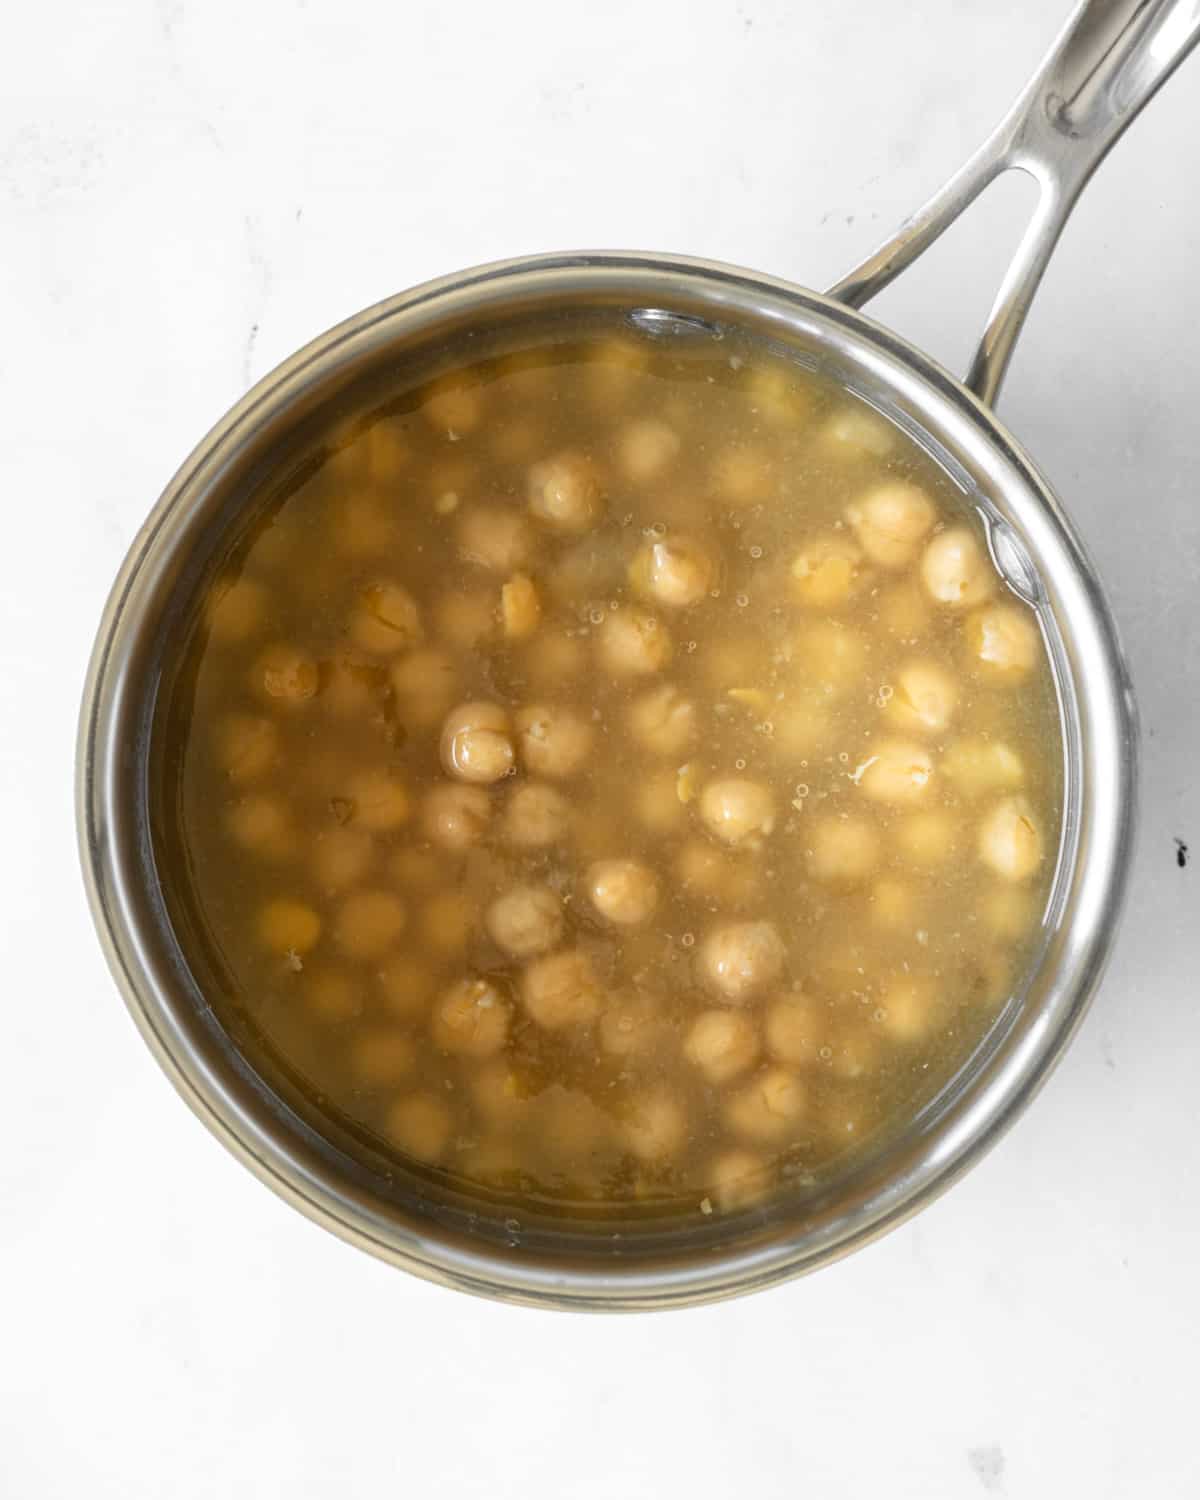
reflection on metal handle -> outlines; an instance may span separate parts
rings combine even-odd
[[[953,177],[883,246],[829,290],[830,295],[858,308],[886,286],[944,232],[996,177],[1012,168],[1027,172],[1040,186],[1039,202],[998,292],[965,383],[986,403],[993,405],[1027,312],[1055,245],[1079,193],[1118,137],[1200,38],[1200,0],[1083,0],[1034,76],[997,129]]]

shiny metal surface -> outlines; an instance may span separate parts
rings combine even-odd
[[[253,389],[196,449],[165,492],[132,546],[106,607],[88,677],[80,725],[77,796],[81,853],[88,895],[110,966],[145,1037],[183,1096],[215,1133],[274,1190],[340,1236],[420,1275],[471,1291],[552,1306],[624,1309],[672,1306],[748,1291],[819,1266],[882,1233],[947,1187],[984,1152],[1035,1093],[1072,1035],[1102,971],[1120,909],[1133,833],[1136,772],[1135,715],[1124,663],[1103,592],[1074,529],[1031,461],[981,401],[917,350],[846,304],[863,300],[919,252],[905,241],[900,266],[876,257],[828,298],[767,277],[697,260],[624,254],[545,256],[478,269],[425,285],[365,311],[308,345]],[[1038,963],[966,1067],[899,1138],[817,1196],[793,1197],[701,1225],[641,1235],[579,1225],[548,1229],[465,1212],[344,1154],[268,1086],[238,1054],[198,990],[165,918],[149,834],[149,740],[156,693],[173,628],[204,562],[230,530],[243,480],[295,425],[365,372],[410,351],[433,349],[460,330],[583,307],[619,309],[647,336],[684,338],[733,325],[826,368],[925,442],[982,511],[997,562],[1039,611],[1059,682],[1065,742],[1065,822],[1053,895]],[[1136,9],[1163,26],[1183,6],[1094,6],[1079,12],[1064,40],[1091,27],[1098,17]],[[1137,32],[1139,55],[1154,56],[1155,30]],[[995,390],[1004,360],[986,362]]]

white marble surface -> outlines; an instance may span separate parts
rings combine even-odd
[[[1144,820],[1132,898],[1114,965],[1081,1036],[1036,1106],[967,1181],[904,1229],[820,1276],[732,1306],[630,1321],[512,1311],[427,1287],[351,1251],[285,1208],[228,1157],[179,1102],[137,1038],[99,958],[77,877],[70,795],[76,704],[92,632],[115,567],[152,500],[194,441],[247,386],[293,348],[345,314],[440,270],[541,248],[616,245],[693,251],[826,285],[943,178],[992,123],[1055,30],[1060,1],[787,4],[787,0],[610,0],[606,7],[356,0],[46,0],[8,13],[0,59],[0,473],[6,579],[0,591],[0,767],[6,803],[0,901],[4,1026],[0,1071],[0,1493],[15,1500],[207,1500],[215,1495],[297,1500],[401,1494],[607,1500],[614,1496],[1021,1497],[1184,1497],[1200,1492],[1194,1387],[1200,1233],[1200,790],[1200,515],[1196,483],[1200,59],[1176,78],[1106,165],[1068,228],[1011,373],[1003,407],[1088,534],[1125,631],[1145,717]],[[878,310],[960,366],[1027,199],[1002,192]],[[1194,865],[1178,868],[1174,837],[1192,841]]]

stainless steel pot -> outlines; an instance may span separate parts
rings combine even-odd
[[[1039,472],[990,410],[1022,321],[1063,222],[1084,183],[1120,132],[1200,37],[1200,0],[1091,0],[1080,7],[1006,120],[960,173],[890,242],[824,296],[764,276],[690,258],[613,253],[549,255],[484,267],[427,284],[365,311],[316,340],[264,379],[206,437],[169,485],[134,542],[105,609],[84,693],[78,753],[78,823],[87,893],[111,969],[144,1036],[179,1091],[220,1139],[283,1197],[344,1238],[418,1274],[478,1293],[553,1306],[625,1309],[678,1305],[743,1292],[810,1270],[863,1244],[913,1213],[976,1162],[1038,1090],[1080,1021],[1106,960],[1124,891],[1134,824],[1136,737],[1133,700],[1112,617],[1078,535]],[[844,383],[918,436],[981,509],[998,566],[1038,611],[1055,661],[1065,743],[1065,825],[1041,949],[1034,966],[967,1065],[902,1135],[820,1193],[688,1226],[644,1232],[524,1226],[446,1201],[345,1154],[241,1058],[197,987],[166,918],[149,831],[151,726],[165,655],[205,562],[233,524],[248,478],[297,424],[375,367],[415,350],[434,350],[462,330],[578,307],[618,309],[650,338],[690,338],[700,329],[733,325],[834,370]],[[1003,285],[966,385],[856,310],[922,251],[997,174],[1014,166],[1033,174],[1042,189],[1038,209]]]

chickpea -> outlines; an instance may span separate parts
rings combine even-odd
[[[266,616],[269,596],[267,590],[253,579],[244,576],[221,582],[214,586],[207,603],[206,616],[210,639],[223,644],[235,644],[250,638],[261,625]]]
[[[527,639],[534,634],[541,620],[541,603],[536,587],[527,575],[516,574],[501,587],[500,604],[500,613],[505,639],[518,641]]]
[[[900,1042],[912,1042],[929,1031],[936,1017],[935,997],[932,985],[928,980],[912,976],[897,976],[884,987],[881,1007],[882,1015],[880,1023],[884,1030]]]
[[[691,840],[680,849],[675,866],[678,881],[685,891],[694,892],[708,900],[720,901],[732,907],[744,906],[756,900],[761,894],[761,886],[759,862],[732,857],[702,840]]]
[[[454,377],[446,377],[429,386],[421,410],[425,419],[435,430],[451,432],[460,437],[474,430],[481,420],[484,404],[483,392],[477,386],[456,381]]]
[[[935,602],[954,608],[966,608],[981,602],[993,591],[994,577],[989,560],[973,533],[965,527],[955,527],[940,533],[927,545],[921,564],[921,577],[926,590]]]
[[[885,458],[895,446],[895,432],[886,420],[857,400],[849,400],[827,421],[820,434],[821,445],[827,453],[845,458],[856,458],[866,453]]]
[[[859,786],[871,800],[897,805],[908,805],[918,802],[925,796],[933,775],[933,763],[928,753],[919,746],[899,741],[887,741],[880,743],[856,771]]]
[[[601,1015],[599,1026],[600,1047],[608,1056],[629,1057],[647,1054],[656,1051],[661,1044],[664,1030],[660,1001],[642,993],[615,996]]]
[[[409,1020],[424,1016],[428,1010],[433,993],[434,977],[427,965],[414,955],[405,952],[391,955],[378,971],[377,979],[382,992],[384,1007],[392,1014]]]
[[[375,1027],[370,1030],[357,1032],[351,1039],[349,1051],[352,1071],[365,1085],[377,1087],[399,1083],[413,1070],[415,1059],[415,1046],[406,1031],[395,1027]]]
[[[847,508],[847,517],[863,549],[872,561],[884,567],[895,569],[904,567],[912,560],[918,545],[936,521],[936,510],[924,491],[908,481],[890,481],[879,486]]]
[[[1028,674],[1038,659],[1040,642],[1039,632],[1033,618],[1021,608],[1011,604],[990,604],[972,614],[966,622],[966,634],[971,655],[993,674],[1005,678],[1014,679]]]
[[[535,960],[527,966],[522,979],[521,997],[527,1012],[536,1023],[547,1030],[559,1030],[593,1021],[600,1010],[600,989],[592,964],[586,955],[578,950],[567,949]]]
[[[769,500],[773,493],[775,480],[772,463],[762,451],[753,445],[726,448],[718,457],[713,466],[712,476],[715,489],[720,498],[729,504],[741,508]]]
[[[761,920],[727,924],[714,930],[703,942],[699,956],[700,972],[707,983],[730,1003],[747,1004],[759,990],[776,981],[783,969],[785,954],[783,944],[772,922]]]
[[[771,1004],[766,1013],[765,1028],[767,1047],[772,1056],[784,1063],[795,1065],[814,1065],[818,1060],[821,1047],[825,1044],[827,1029],[814,1002],[799,993],[790,993],[780,997]]]
[[[294,835],[286,806],[276,799],[263,795],[252,795],[241,800],[228,811],[228,825],[234,840],[243,847],[263,857],[275,859],[285,858],[293,851]]]
[[[696,706],[671,683],[649,689],[631,704],[628,715],[628,723],[632,736],[641,746],[655,754],[674,757],[682,754],[694,738],[696,730]]]
[[[762,1195],[766,1186],[766,1166],[760,1158],[744,1150],[735,1149],[723,1152],[714,1158],[707,1169],[706,1182],[709,1197],[721,1210],[731,1210],[747,1206]]]
[[[473,701],[459,705],[448,714],[443,724],[440,745],[441,761],[446,772],[460,780],[476,783],[492,783],[506,776],[514,765],[515,755],[508,715],[499,705],[484,701]]]
[[[817,538],[805,545],[797,555],[791,566],[792,592],[799,602],[813,609],[830,610],[842,606],[856,593],[863,580],[862,551],[851,539],[837,533]]]
[[[306,966],[302,977],[303,991],[307,1010],[320,1021],[334,1023],[351,1019],[361,1014],[363,1008],[361,986],[352,977],[337,969],[315,968],[311,970]]]
[[[624,1113],[623,1138],[630,1152],[642,1161],[652,1162],[675,1155],[686,1141],[688,1132],[686,1112],[678,1101],[660,1087],[629,1102]]]
[[[930,867],[945,863],[954,853],[957,842],[957,831],[955,822],[947,813],[939,811],[928,811],[910,814],[897,823],[895,832],[898,844],[910,861],[918,865]]]
[[[315,946],[321,934],[321,920],[317,913],[305,903],[291,899],[281,898],[269,901],[261,909],[258,920],[258,932],[263,945],[278,954],[303,956]]]
[[[519,710],[514,718],[523,765],[536,775],[562,779],[572,776],[581,769],[591,750],[594,737],[593,728],[572,709],[556,706],[534,705]]]
[[[1001,801],[984,820],[979,832],[979,855],[986,865],[1003,878],[1014,882],[1026,880],[1038,869],[1043,857],[1042,838],[1035,816],[1028,802],[1022,797],[1010,797]]]
[[[631,606],[622,606],[615,611],[608,612],[598,630],[597,647],[601,666],[615,678],[650,675],[663,669],[671,659],[673,648],[669,631],[655,615]]]
[[[364,770],[350,778],[347,789],[355,823],[374,832],[392,832],[407,822],[410,814],[410,801],[408,792],[397,774],[382,770]]]
[[[348,957],[363,960],[372,960],[383,956],[403,932],[406,922],[406,907],[399,897],[386,890],[361,889],[346,896],[339,909],[334,934],[337,945]]]
[[[330,518],[333,541],[339,551],[348,556],[358,558],[377,557],[386,553],[395,541],[395,522],[393,516],[380,498],[372,494],[360,492],[339,495],[331,508]],[[346,483],[359,483],[355,477],[348,477]]]
[[[485,914],[485,926],[493,941],[508,954],[515,957],[527,957],[544,952],[555,946],[562,936],[564,920],[562,899],[547,885],[524,884],[515,887],[492,901]]]
[[[436,627],[440,635],[452,645],[464,651],[470,651],[491,634],[496,623],[496,611],[492,596],[484,592],[456,589],[441,596],[434,609]]]
[[[912,930],[916,925],[918,908],[917,892],[910,883],[903,882],[893,877],[884,877],[875,882],[868,899],[872,921],[878,926],[890,931]]]
[[[431,1031],[435,1044],[444,1051],[474,1058],[489,1056],[501,1050],[507,1040],[511,1008],[496,984],[486,978],[469,977],[458,981],[447,990],[435,1005],[431,1021]]]
[[[521,849],[540,849],[550,847],[566,839],[570,826],[570,807],[565,797],[552,787],[534,781],[515,787],[508,800],[501,823],[501,837],[509,844]]]
[[[279,754],[279,736],[277,726],[269,720],[239,714],[230,716],[220,724],[217,739],[217,755],[220,763],[233,783],[243,784],[260,778],[276,765]]]
[[[446,890],[433,895],[424,904],[421,924],[427,943],[433,948],[443,953],[460,953],[465,946],[472,926],[471,912],[463,892],[456,890]]]
[[[871,874],[878,863],[880,846],[879,835],[873,824],[861,818],[844,815],[832,815],[812,820],[806,854],[808,871],[818,880],[840,884],[856,884]]]
[[[374,702],[382,702],[386,690],[387,676],[376,664],[363,662],[347,656],[336,656],[320,664],[319,702],[322,709],[342,718],[365,718],[371,711]]]
[[[677,536],[651,542],[638,551],[630,568],[630,581],[639,592],[670,608],[682,609],[703,602],[713,585],[716,570],[712,559],[700,544],[686,537]]]
[[[423,1090],[403,1097],[388,1110],[384,1125],[385,1134],[404,1153],[422,1162],[434,1163],[442,1159],[449,1143],[453,1126],[453,1118],[449,1108],[438,1096]]]
[[[941,760],[940,769],[959,791],[969,796],[977,796],[991,791],[1010,790],[1020,786],[1024,779],[1023,765],[1018,753],[1002,742],[979,739],[963,739],[950,744]]]
[[[912,732],[942,733],[948,726],[957,705],[958,689],[950,675],[933,662],[917,660],[906,664],[897,672],[893,695],[886,704],[885,714],[896,727]]]
[[[675,430],[666,423],[654,418],[642,418],[628,423],[618,439],[618,458],[625,475],[636,483],[643,483],[659,477],[668,469],[681,450],[681,441]]]
[[[471,1089],[473,1103],[479,1114],[491,1124],[503,1124],[511,1122],[521,1114],[527,1102],[520,1078],[507,1060],[501,1059],[481,1065],[473,1074]]]
[[[754,844],[771,833],[776,822],[773,798],[768,788],[759,782],[733,777],[710,782],[701,793],[699,807],[701,817],[712,833],[730,845]]]
[[[467,507],[459,514],[456,530],[459,554],[464,558],[492,572],[508,574],[524,568],[530,560],[533,552],[534,536],[528,519],[520,513],[497,505],[489,507],[475,506]]]
[[[432,842],[452,852],[461,852],[477,844],[486,832],[491,813],[491,800],[483,786],[456,784],[434,786],[427,794],[423,805],[422,824],[425,835]]]
[[[603,509],[599,481],[593,465],[582,454],[568,451],[533,465],[529,472],[529,506],[533,516],[556,531],[578,534],[591,529],[599,521]]]
[[[352,636],[358,645],[371,652],[390,655],[410,648],[421,641],[422,630],[418,605],[407,589],[393,582],[380,582],[365,588],[359,596],[358,605],[351,623]]]
[[[407,888],[420,891],[432,890],[439,882],[445,873],[445,865],[437,852],[427,849],[407,847],[396,850],[389,862],[389,871],[394,880]]]
[[[808,1101],[804,1087],[793,1073],[781,1067],[771,1067],[757,1076],[731,1099],[725,1111],[731,1127],[740,1134],[756,1141],[779,1141],[805,1116]]]
[[[309,700],[316,694],[320,679],[316,663],[306,653],[288,645],[279,644],[266,649],[254,667],[256,681],[269,698],[281,703],[296,704]]]
[[[831,732],[830,718],[826,713],[808,703],[797,703],[784,701],[772,707],[771,714],[772,732],[770,742],[772,748],[780,759],[794,762],[808,759],[820,745],[828,742]]]
[[[797,635],[793,651],[793,660],[800,669],[805,687],[830,701],[844,696],[850,690],[861,685],[866,672],[869,645],[858,631],[833,620],[811,625]]]
[[[642,924],[652,916],[659,899],[658,883],[654,873],[644,864],[634,859],[605,859],[593,863],[587,872],[586,881],[589,898],[596,911],[608,921],[621,926]]]
[[[757,1059],[759,1052],[759,1039],[755,1028],[745,1014],[722,1009],[704,1011],[693,1023],[684,1039],[683,1055],[701,1071],[710,1083],[717,1085],[727,1082],[750,1067]]]
[[[403,719],[414,728],[431,728],[442,719],[454,702],[459,687],[459,669],[453,657],[441,647],[426,647],[410,651],[396,661],[390,671],[391,684]]]

